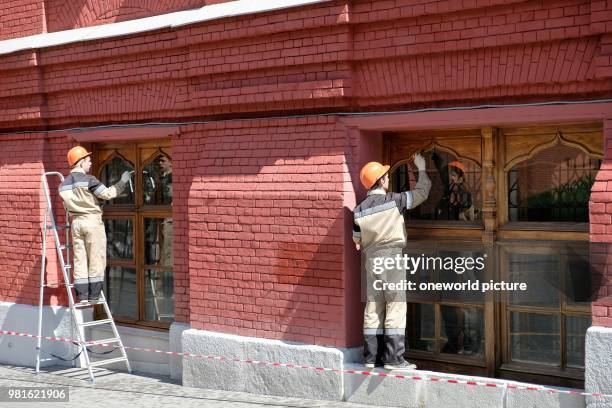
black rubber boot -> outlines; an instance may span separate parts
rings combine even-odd
[[[90,282],[89,285],[89,300],[94,301],[98,301],[100,297],[103,286],[103,281],[98,281],[100,282]]]
[[[84,283],[80,284],[75,284],[74,287],[78,301],[85,301],[89,300],[89,284],[87,283]]]

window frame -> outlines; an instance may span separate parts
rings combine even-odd
[[[552,245],[556,241],[589,242],[589,223],[541,222],[508,222],[508,206],[507,171],[515,164],[528,159],[542,150],[559,142],[579,149],[592,156],[603,157],[603,131],[601,123],[569,124],[504,128],[485,127],[476,129],[383,133],[383,160],[392,166],[391,171],[400,163],[399,156],[407,157],[432,145],[432,139],[443,134],[454,140],[479,133],[481,144],[481,155],[480,159],[482,188],[482,225],[465,222],[413,222],[406,222],[407,238],[418,237],[418,241],[431,244],[450,240],[491,245],[493,260],[491,279],[500,280],[502,275],[500,254],[502,246],[526,240],[543,245],[547,242]],[[434,358],[430,352],[408,351],[406,357],[415,360],[425,368],[488,376],[576,387],[583,387],[585,370],[568,367],[561,371],[538,365],[507,364],[509,354],[507,337],[510,323],[506,316],[507,303],[498,294],[488,293],[484,303],[485,367],[467,362],[464,358]],[[523,137],[520,141],[527,140],[532,132],[536,132],[542,140],[550,138],[524,153],[526,146],[517,154],[513,154],[508,143],[512,137]],[[567,316],[591,316],[590,307],[578,310],[563,310],[559,313],[563,327]],[[439,330],[439,305],[436,309],[436,340]],[[565,348],[567,336],[560,331],[561,342]],[[402,138],[410,148],[393,146],[402,143]],[[566,354],[563,350],[561,368],[565,366]]]
[[[174,268],[146,265],[144,261],[144,218],[173,218],[172,205],[143,205],[143,181],[142,174],[143,168],[154,160],[158,155],[163,153],[172,159],[171,139],[165,138],[152,141],[128,142],[106,142],[93,144],[93,156],[94,164],[92,173],[99,179],[103,166],[118,155],[133,164],[134,172],[133,182],[135,198],[134,204],[105,204],[103,212],[103,220],[111,218],[124,218],[131,217],[133,221],[134,258],[130,267],[136,268],[138,318],[118,315],[113,316],[116,322],[126,326],[166,331],[170,329],[171,321],[157,320],[145,320],[145,269],[156,269],[165,270]],[[101,320],[105,315],[104,310],[99,305],[95,307],[94,317]],[[127,266],[124,261],[118,262],[107,259],[107,266]]]

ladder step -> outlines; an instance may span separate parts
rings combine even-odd
[[[58,283],[50,284],[49,283],[42,285],[46,288],[56,288],[63,287],[65,284],[62,282],[56,282]]]
[[[70,226],[68,225],[56,225],[48,224],[47,226],[46,224],[46,229],[49,230],[55,230],[66,229],[70,229]]]
[[[67,248],[71,248],[73,247],[72,244],[67,244],[69,245],[60,245],[60,249],[64,249],[63,250]]]
[[[127,358],[125,357],[118,357],[116,358],[115,358],[103,360],[92,362],[90,364],[91,367],[101,366],[102,365],[111,364],[116,362],[127,361]]]
[[[98,320],[87,322],[79,323],[79,326],[84,327],[94,326],[99,325],[111,323],[114,321],[111,319],[104,319],[102,320]]]
[[[100,301],[98,301],[94,303],[87,302],[89,303],[75,303],[74,306],[76,308],[84,308],[93,306],[98,305],[102,305],[106,303],[107,302]]]
[[[90,346],[108,343],[112,343],[119,342],[120,340],[120,338],[111,338],[107,339],[102,339],[100,340],[90,341],[85,344],[86,346]]]

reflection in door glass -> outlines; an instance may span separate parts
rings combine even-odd
[[[137,296],[136,271],[134,268],[122,267],[107,267],[106,274],[106,294],[109,302],[109,306],[113,315],[120,316],[124,316],[136,319],[138,318]]]
[[[442,329],[442,336],[441,353],[456,354],[468,356],[482,356],[484,353],[484,317],[483,310],[478,308],[457,307],[441,305]]]
[[[588,209],[588,204],[592,186],[601,163],[600,159],[593,158],[576,148],[561,145],[557,145],[539,152],[531,158],[512,167],[508,173],[508,215],[510,221],[534,222],[588,222],[589,218]]]
[[[434,305],[425,303],[409,303],[407,308],[408,312],[407,319],[407,339],[410,349],[433,352],[435,348],[435,322]]]
[[[165,271],[150,269],[146,269],[145,272],[145,320],[159,320],[174,321],[173,283],[173,276],[171,271]]]
[[[172,224],[172,218],[145,218],[144,223],[145,265],[158,265],[168,267],[172,267],[173,263]]]
[[[121,176],[124,171],[132,171],[134,170],[130,163],[118,156],[116,156],[105,165],[104,165],[100,173],[100,180],[105,186],[109,187],[119,182]],[[106,202],[108,204],[134,204],[134,186],[128,183],[119,196]]]
[[[143,179],[143,200],[144,204],[159,205],[168,205],[172,204],[172,163],[170,157],[164,154],[160,154],[149,164],[144,167],[142,175]]]
[[[107,239],[107,259],[111,260],[118,259],[133,259],[133,229],[132,220],[127,218],[121,219],[114,219],[110,218],[104,220]]]
[[[431,220],[464,221],[469,222],[482,220],[481,173],[481,168],[472,162],[465,160],[461,160],[450,154],[440,151],[430,151],[423,154],[426,160],[427,174],[432,182],[432,186],[427,200],[419,206],[408,212],[408,218],[412,220]],[[418,174],[406,164],[401,164],[390,175],[390,184],[394,192],[406,191],[414,188]]]

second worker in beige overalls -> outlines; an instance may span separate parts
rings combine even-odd
[[[403,213],[418,206],[427,199],[431,186],[431,182],[426,173],[425,159],[419,154],[415,154],[414,161],[419,173],[418,180],[414,189],[409,191],[389,192],[389,166],[376,162],[367,163],[362,169],[360,175],[361,182],[368,191],[366,196],[353,211],[354,218],[353,237],[358,249],[362,249],[362,260],[365,264],[367,297],[364,313],[364,352],[365,364],[368,369],[376,366],[379,353],[379,337],[383,337],[382,361],[386,369],[415,369],[415,365],[404,360],[407,305],[405,290],[391,289],[381,289],[375,282],[397,284],[406,279],[406,270],[399,266],[395,266],[384,271],[377,271],[374,264],[379,260],[394,259],[403,255],[403,249],[407,242]]]
[[[120,181],[108,188],[95,177],[89,174],[92,164],[90,157],[91,153],[81,146],[76,146],[69,151],[67,157],[71,172],[60,185],[59,192],[65,207],[72,218],[71,228],[74,253],[74,262],[73,269],[75,290],[80,302],[95,301],[99,299],[103,285],[106,265],[106,237],[105,228],[102,218],[102,210],[99,199],[108,200],[117,197],[123,190],[130,179],[130,173],[126,171],[122,175]]]

